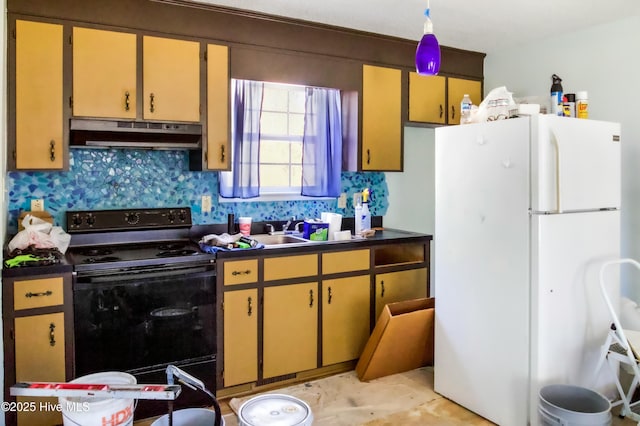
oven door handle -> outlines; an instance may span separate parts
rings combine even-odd
[[[120,285],[125,282],[132,282],[153,279],[165,279],[171,276],[183,276],[188,275],[192,278],[201,278],[216,277],[216,269],[210,265],[200,266],[195,267],[166,269],[157,268],[153,270],[108,270],[85,272],[79,273],[75,271],[75,282],[76,286],[102,284],[115,285]]]

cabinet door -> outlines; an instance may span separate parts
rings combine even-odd
[[[449,107],[448,124],[460,124],[460,104],[464,94],[469,94],[470,97],[474,105],[479,105],[482,100],[481,87],[481,83],[482,82],[456,78],[448,78],[448,94],[447,98]]]
[[[307,283],[268,287],[264,288],[263,317],[263,378],[275,377],[297,372],[313,369],[317,367],[318,310],[317,305],[317,296],[318,283]]]
[[[16,116],[16,138],[15,161],[17,169],[63,169],[64,145],[63,140],[63,29],[62,25],[16,20],[16,74],[15,78],[16,98],[15,112]]]
[[[200,44],[195,42],[147,36],[143,36],[143,119],[160,120],[200,122]]]
[[[229,55],[227,46],[214,45],[208,44],[207,49],[207,169],[212,170],[230,170],[230,128],[229,109],[230,102]]]
[[[326,280],[322,284],[323,298],[322,321],[322,365],[328,365],[355,359],[359,357],[369,336],[370,328],[370,275],[363,275],[354,277]]]
[[[73,27],[73,116],[124,118],[134,119],[136,115],[136,34]]]
[[[416,269],[380,274],[376,275],[376,322],[379,317],[382,310],[385,304],[420,298],[425,298],[427,295],[427,268]]]
[[[402,89],[402,75],[401,70],[374,66],[363,65],[362,135],[361,169],[365,171],[371,170],[400,171],[402,166],[402,113],[401,109]]]
[[[224,293],[224,386],[231,386],[251,382],[255,382],[258,378],[258,335],[257,288],[237,291],[228,291]]]
[[[65,382],[65,346],[64,313],[58,313],[15,318],[15,358],[16,382],[27,381]],[[18,425],[23,426],[54,425],[63,422],[60,413],[55,410],[41,410],[37,409],[33,411],[18,411]],[[20,402],[34,402],[36,407],[40,407],[40,403],[51,402],[54,406],[58,403],[56,398],[49,400],[41,398],[19,398]]]
[[[415,72],[409,72],[409,121],[416,122],[445,124],[446,120],[446,99],[445,94],[446,78],[441,76],[424,76],[420,75]]]

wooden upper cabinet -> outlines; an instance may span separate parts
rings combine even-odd
[[[402,72],[398,69],[377,66],[363,65],[362,98],[362,131],[361,170],[366,171],[402,171]]]
[[[474,105],[479,105],[482,100],[481,81],[439,76],[422,76],[414,72],[409,72],[409,97],[408,120],[412,122],[455,125],[460,123],[460,104],[464,94],[469,94]]]
[[[448,124],[460,124],[460,104],[465,93],[468,94],[472,101],[473,105],[478,105],[482,102],[481,86],[481,82],[477,81],[457,78],[448,78],[448,94],[447,98],[449,107],[448,110]]]
[[[32,169],[63,169],[63,159],[66,145],[63,141],[63,29],[62,25],[16,20],[15,97],[15,169],[27,170]]]
[[[200,43],[189,41],[148,36],[143,36],[143,118],[150,120],[161,120],[195,122],[200,122]]]
[[[446,77],[438,76],[424,76],[420,75],[415,72],[409,72],[409,107],[408,111],[409,117],[409,121],[431,123],[445,124],[447,117],[445,99],[446,81]]]
[[[230,106],[229,51],[227,46],[208,44],[207,49],[207,170],[230,170],[230,120],[229,116]]]
[[[137,43],[135,34],[74,27],[73,32],[73,116],[108,118],[119,118],[132,119],[136,118],[136,97]]]

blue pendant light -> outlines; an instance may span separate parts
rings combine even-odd
[[[441,58],[440,47],[436,37],[433,33],[433,26],[430,17],[430,12],[429,3],[427,0],[427,8],[425,11],[425,15],[426,19],[424,25],[424,33],[417,47],[415,59],[417,73],[421,75],[437,75],[439,71]]]

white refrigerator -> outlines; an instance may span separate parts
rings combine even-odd
[[[621,148],[619,124],[546,115],[533,115],[506,120],[436,129],[435,178],[435,296],[436,300],[434,386],[435,391],[499,425],[517,426],[538,424],[539,389],[548,384],[570,384],[596,389],[611,398],[616,394],[613,382],[606,370],[594,372],[611,320],[599,287],[599,270],[603,261],[620,257]],[[618,275],[614,270],[609,289],[611,297],[619,304]]]

